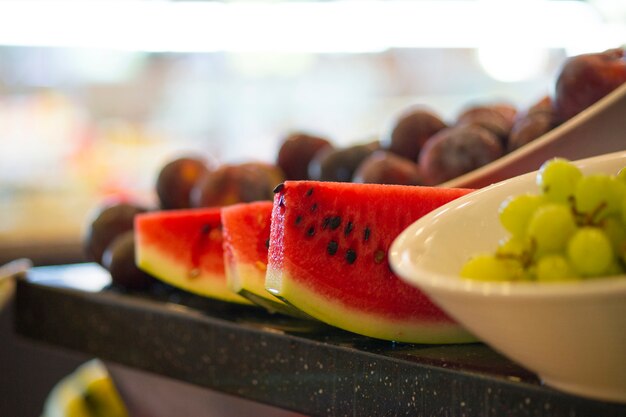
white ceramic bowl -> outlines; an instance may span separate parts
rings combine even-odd
[[[507,235],[498,220],[498,207],[506,197],[526,192],[537,192],[534,173],[529,173],[479,190],[453,201],[426,215],[406,229],[394,242],[390,251],[390,263],[398,275],[405,281],[422,289],[441,307],[476,336],[506,356],[538,374],[547,385],[575,394],[608,401],[626,402],[626,276],[598,279],[581,282],[556,284],[483,282],[461,279],[458,273],[463,263],[477,252],[494,251],[499,240]],[[616,172],[626,165],[626,150],[575,162],[585,172]]]
[[[441,186],[452,187],[459,187],[480,188],[522,174],[533,171],[546,159],[556,156],[576,160],[624,150],[626,149],[626,82],[624,84],[583,111],[535,140],[504,156],[491,163],[446,182]]]

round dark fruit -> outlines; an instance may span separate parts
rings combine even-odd
[[[281,168],[276,165],[259,161],[250,162],[242,163],[241,166],[245,169],[258,170],[259,175],[266,176],[271,184],[272,184],[272,188],[286,180],[285,175]]]
[[[498,137],[503,147],[505,147],[512,127],[514,118],[510,118],[503,113],[502,110],[490,105],[476,105],[464,110],[457,118],[457,125],[477,125],[490,131]]]
[[[162,209],[181,209],[190,207],[190,194],[191,190],[198,180],[205,175],[211,170],[206,160],[195,157],[182,157],[171,161],[163,166],[158,175],[156,183],[156,192]]]
[[[387,151],[376,151],[364,160],[359,166],[354,175],[353,182],[358,183],[392,184],[405,185],[421,185],[423,182],[420,169],[416,162],[399,156]]]
[[[127,289],[136,290],[148,289],[155,281],[154,278],[137,267],[135,260],[135,240],[133,231],[128,231],[121,234],[112,241],[103,254],[103,266],[110,272],[111,278],[113,283]]]
[[[488,130],[476,125],[463,125],[443,130],[432,137],[425,145],[420,155],[419,164],[421,168],[425,183],[429,185],[436,185],[457,177],[489,163],[495,160],[503,155],[503,147],[497,136]]]
[[[147,208],[129,203],[115,203],[113,204],[104,206],[98,209],[92,220],[88,224],[83,239],[87,259],[102,264],[102,256],[107,247],[117,236],[127,231],[133,230],[134,226],[134,218],[136,214],[146,212]]]
[[[214,171],[210,172],[199,180],[191,191],[191,203],[192,207],[210,207],[230,205],[242,202],[249,202],[273,199],[273,189],[276,185],[269,175],[261,175],[259,169],[244,164],[240,165],[232,165],[228,164],[220,167]]]
[[[309,165],[309,176],[311,180],[342,182],[351,182],[355,172],[364,159],[371,155],[374,150],[371,144],[361,145],[352,146],[347,148],[325,150],[318,153]]]
[[[555,112],[553,107],[551,97],[545,96],[529,107],[528,110],[518,115],[512,128],[509,136],[509,140],[507,144],[507,151],[511,152],[531,142],[553,129],[557,125]]]
[[[332,144],[328,139],[321,137],[299,132],[288,135],[282,142],[278,152],[277,160],[277,164],[284,173],[285,179],[290,180],[304,180],[308,179],[308,165],[315,155],[321,150],[325,148],[332,148]]]
[[[502,115],[507,121],[511,126],[516,119],[518,115],[518,108],[513,105],[509,103],[496,103],[491,105],[491,107]]]
[[[537,112],[528,115],[517,120],[512,129],[507,146],[507,151],[510,152],[515,150],[533,141],[554,128],[553,118],[550,114],[543,112]]]
[[[548,113],[554,116],[555,112],[552,98],[550,96],[546,95],[530,106],[527,111],[520,116],[524,116],[531,115],[537,113]]]
[[[442,121],[440,117],[430,110],[423,108],[411,108],[401,113],[397,119],[391,126],[390,131],[385,134],[382,141],[384,148],[400,156],[404,157],[413,161],[417,161],[418,156],[422,147],[427,140],[436,133],[446,127],[446,124]]]
[[[554,96],[554,104],[558,121],[563,122],[569,119],[596,102],[621,85],[626,82],[626,58],[624,49],[618,48],[598,53],[593,53],[580,55],[570,58],[563,64],[556,81]]]

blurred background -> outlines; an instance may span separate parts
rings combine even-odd
[[[91,209],[107,198],[130,196],[152,202],[155,177],[163,163],[180,154],[199,153],[224,163],[251,160],[274,161],[280,141],[291,131],[302,130],[327,136],[338,144],[353,144],[381,136],[399,111],[412,104],[424,104],[449,119],[474,102],[506,101],[522,109],[550,92],[556,72],[568,56],[620,46],[626,42],[626,2],[619,0],[571,0],[261,1],[18,1],[0,1],[0,262],[22,256],[32,257],[37,264],[80,261],[80,237]]]

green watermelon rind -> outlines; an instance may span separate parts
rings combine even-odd
[[[247,299],[253,303],[265,309],[271,313],[279,313],[297,318],[306,319],[313,319],[294,307],[289,305],[266,290],[264,283],[266,274],[265,270],[261,270],[257,266],[232,260],[225,263],[225,269],[227,280],[227,285],[231,291]]]
[[[261,254],[251,249],[266,245],[265,237],[257,227],[268,228],[273,203],[269,201],[241,203],[223,208],[221,214],[223,237],[224,266],[228,288],[271,313],[279,313],[293,317],[311,319],[303,313],[274,296],[265,289],[266,259],[262,259]]]
[[[231,291],[228,287],[224,275],[205,272],[193,277],[188,277],[188,271],[186,267],[180,265],[166,253],[155,246],[147,246],[138,244],[136,248],[136,263],[139,268],[158,279],[177,288],[205,297],[213,298],[223,301],[247,305],[252,303],[248,300]]]
[[[243,263],[234,259],[230,261],[225,258],[225,270],[227,285],[232,292],[238,293],[242,291],[246,291],[259,294],[259,296],[264,296],[262,292],[267,292],[264,287],[259,283],[264,280],[265,272],[260,270],[254,265]],[[268,293],[266,298],[268,298],[272,295]]]
[[[292,278],[288,272],[269,266],[266,276],[266,287],[272,294],[283,299],[314,318],[330,325],[358,334],[370,337],[398,342],[432,344],[445,344],[472,343],[477,341],[476,337],[467,332],[464,328],[454,322],[438,322],[418,321],[409,319],[404,321],[356,310],[342,306],[337,300],[331,300],[320,295],[318,291],[310,289],[299,281]]]

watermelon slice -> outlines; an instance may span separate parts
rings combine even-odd
[[[236,294],[229,289],[226,282],[222,241],[221,208],[201,208],[160,211],[145,213],[135,216],[136,250],[136,262],[139,268],[159,279],[178,288],[201,295],[225,301],[246,304],[251,304],[248,300]]]
[[[297,181],[288,181],[276,189],[272,217],[266,288],[275,295],[320,321],[358,334],[393,341],[419,343],[453,343],[472,342],[477,340],[431,302],[429,298],[418,289],[403,282],[393,273],[388,262],[387,253],[392,242],[399,233],[420,217],[438,207],[471,191],[467,189],[451,189],[430,187]]]
[[[224,263],[228,287],[234,292],[265,308],[271,312],[278,312],[302,318],[303,314],[268,292],[265,287],[265,280],[270,232],[270,224],[273,205],[272,201],[259,201],[261,202],[241,203],[222,208],[221,216],[223,232]]]

